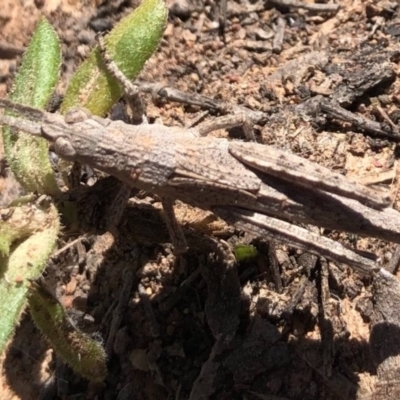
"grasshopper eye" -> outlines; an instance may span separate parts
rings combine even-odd
[[[69,124],[73,124],[75,123],[82,122],[90,118],[91,116],[90,112],[88,110],[81,107],[75,107],[68,111],[66,115],[65,116],[65,122]]]
[[[65,138],[61,137],[58,137],[54,143],[54,150],[60,157],[68,159],[69,158],[73,158],[76,154],[76,152],[70,141]]]

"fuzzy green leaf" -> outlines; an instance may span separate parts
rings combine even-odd
[[[43,109],[49,101],[58,79],[59,69],[61,62],[60,44],[56,33],[46,19],[42,18],[36,29],[26,52],[9,99],[15,102]],[[59,191],[48,155],[48,145],[46,140],[23,133],[12,133],[8,127],[3,127],[3,136],[6,158],[16,178],[27,191],[53,195],[57,195]]]
[[[22,312],[26,304],[29,279],[37,279],[41,274],[51,253],[54,248],[59,230],[59,217],[56,208],[50,204],[32,204],[19,207],[9,208],[9,218],[0,222],[0,241],[1,245],[0,266],[0,354],[4,351],[6,344],[11,337]]]
[[[115,27],[104,39],[107,50],[109,54],[128,79],[134,79],[141,71],[145,63],[157,48],[164,32],[167,16],[167,9],[164,0],[144,0],[140,6],[118,23]],[[93,114],[103,116],[122,95],[122,89],[119,84],[105,69],[99,49],[96,47],[74,75],[70,83],[60,111],[64,113],[74,106],[84,106]]]
[[[105,379],[107,372],[105,351],[100,343],[93,339],[88,335],[80,331],[69,319],[63,307],[44,287],[37,283],[32,283],[31,292],[29,302],[32,318],[56,351],[77,373],[90,380],[96,382],[100,382]]]

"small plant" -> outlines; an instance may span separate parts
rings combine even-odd
[[[56,351],[78,373],[92,381],[102,381],[106,375],[106,356],[102,345],[80,331],[70,322],[61,304],[40,285],[33,282],[41,275],[56,244],[60,229],[60,217],[54,201],[61,193],[48,157],[48,146],[46,141],[21,132],[16,133],[5,127],[2,132],[7,161],[18,181],[28,193],[36,193],[17,200],[6,209],[1,210],[0,227],[0,353],[3,353],[27,304],[34,320]],[[167,14],[166,7],[163,0],[145,0],[138,8],[122,20],[104,39],[108,51],[120,68],[129,79],[134,79],[139,73],[147,60],[156,49],[164,31]],[[60,46],[56,33],[43,17],[38,24],[22,63],[12,91],[9,97],[12,101],[44,109],[48,102],[57,83],[61,61]],[[65,114],[72,106],[83,106],[96,115],[103,116],[122,95],[122,90],[117,81],[105,71],[99,50],[95,47],[72,78],[61,106],[61,112]]]

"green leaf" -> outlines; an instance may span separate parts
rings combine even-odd
[[[36,279],[41,275],[49,257],[55,246],[59,229],[59,217],[56,208],[51,204],[31,204],[18,207],[13,207],[8,210],[9,218],[0,222],[0,241],[1,245],[0,266],[0,354],[4,351],[5,347],[13,332],[27,301],[27,293],[29,284],[28,279]]]
[[[258,253],[257,249],[253,246],[251,245],[237,244],[234,249],[234,253],[236,258],[239,262],[243,261],[247,261],[252,259],[256,257]]]
[[[31,195],[17,201],[8,209],[0,223],[0,355],[3,351],[13,332],[27,301],[28,279],[35,279],[40,276],[55,245],[59,229],[59,217],[56,208],[49,201],[33,203]],[[38,24],[25,54],[9,100],[43,109],[51,97],[57,81],[61,58],[60,47],[57,35],[49,23],[43,17]],[[6,158],[15,176],[27,191],[55,195],[60,193],[48,156],[48,146],[47,141],[21,132],[15,133],[5,126],[3,136]]]
[[[60,45],[56,33],[46,19],[42,18],[36,29],[26,52],[9,99],[15,102],[43,109],[49,101],[58,79],[59,67],[61,63]],[[3,127],[3,136],[6,158],[16,178],[27,191],[51,195],[56,195],[60,193],[48,156],[48,145],[46,140],[23,133],[12,133],[9,127]]]
[[[146,62],[157,48],[164,32],[167,16],[167,9],[164,0],[144,0],[140,6],[118,23],[115,27],[104,39],[107,50],[109,54],[119,67],[126,77],[132,80],[137,77]],[[96,47],[74,75],[70,83],[60,111],[64,113],[74,106],[84,106],[93,114],[103,116],[122,95],[122,89],[119,84],[105,69],[99,49]]]
[[[100,382],[104,380],[107,374],[105,350],[101,344],[86,334],[80,331],[70,320],[60,302],[49,293],[44,287],[37,283],[32,283],[31,292],[29,300],[31,314],[36,324],[44,334],[58,354],[78,373],[89,380],[96,382]]]

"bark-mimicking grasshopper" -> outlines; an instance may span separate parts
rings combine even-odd
[[[211,210],[229,222],[253,233],[275,237],[288,243],[350,265],[365,272],[376,265],[373,261],[345,248],[338,243],[286,222],[287,220],[365,235],[400,243],[400,213],[387,207],[390,201],[389,196],[381,192],[350,181],[343,176],[302,158],[274,148],[260,144],[203,136],[195,129],[172,128],[161,125],[133,125],[92,116],[83,110],[73,110],[64,117],[0,99],[0,107],[12,111],[12,115],[0,116],[0,123],[43,137],[51,143],[55,152],[64,159],[86,164],[116,177],[129,186],[155,193],[165,198],[178,199],[198,207]]]

